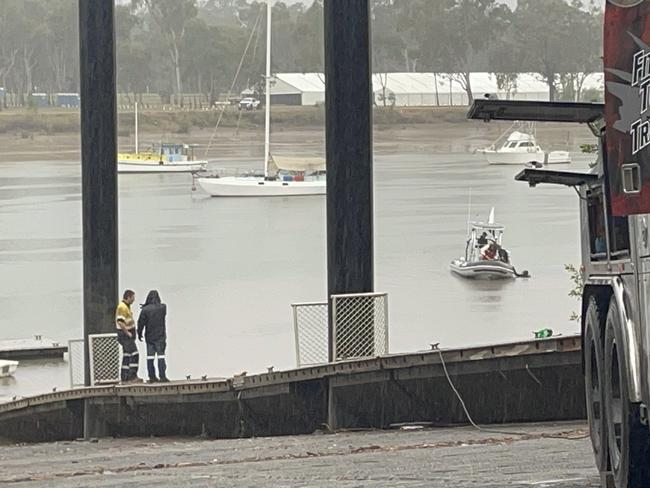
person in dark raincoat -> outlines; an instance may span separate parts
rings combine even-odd
[[[142,342],[143,332],[146,343],[147,353],[147,365],[149,378],[149,382],[167,382],[169,381],[166,375],[166,361],[165,357],[166,343],[166,304],[162,303],[159,294],[157,290],[151,290],[148,294],[145,303],[141,305],[141,311],[138,319],[137,332],[139,340]],[[155,364],[156,356],[158,364],[158,377],[156,374]]]

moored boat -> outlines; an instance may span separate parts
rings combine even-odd
[[[138,140],[138,103],[135,102],[135,123],[134,130],[135,134],[134,153],[118,153],[118,173],[187,173],[207,170],[207,160],[195,160],[194,151],[197,145],[170,143],[153,144],[146,150],[141,152]]]
[[[568,151],[556,151],[546,152],[538,145],[535,135],[535,129],[533,125],[519,126],[521,125],[513,125],[506,133],[507,137],[503,143],[499,145],[500,141],[503,140],[504,135],[500,136],[491,146],[477,151],[484,154],[489,165],[514,165],[537,164],[566,164],[571,163],[571,157]],[[515,127],[521,129],[516,131]]]
[[[0,378],[8,377],[13,375],[19,365],[18,361],[0,359]]]
[[[149,151],[130,153],[122,153],[118,154],[118,173],[176,173],[183,172],[187,173],[192,172],[203,171],[207,169],[207,160],[194,160],[194,150],[195,146],[185,144],[169,143],[153,144]]]
[[[321,158],[279,157],[271,155],[270,125],[271,85],[271,0],[267,0],[266,57],[265,92],[265,139],[264,172],[260,175],[218,176],[204,176],[197,178],[198,185],[208,194],[213,197],[258,197],[326,195],[325,161]]]

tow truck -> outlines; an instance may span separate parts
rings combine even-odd
[[[588,171],[581,172],[526,168],[515,176],[515,180],[527,182],[532,187],[542,184],[556,184],[574,188],[580,200],[580,226],[582,265],[585,280],[582,295],[581,329],[586,406],[591,442],[603,488],[650,488],[650,426],[648,409],[650,405],[650,33],[650,0],[607,0],[605,8],[604,39],[605,103],[542,102],[481,99],[474,101],[467,118],[483,120],[520,120],[587,124],[599,142],[596,164]]]

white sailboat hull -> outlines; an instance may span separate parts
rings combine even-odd
[[[495,279],[511,279],[516,277],[515,268],[511,265],[497,260],[489,261],[467,261],[461,259],[450,262],[450,270],[455,273],[465,278],[494,280]]]
[[[321,169],[308,168],[311,158],[298,158],[285,156],[272,161],[277,169],[281,169],[283,165],[278,164],[281,158],[286,163],[288,159],[292,167],[298,164],[298,168],[284,170],[299,173],[304,176],[297,181],[293,177],[289,182],[283,179],[267,179],[261,176],[217,177],[201,177],[196,179],[201,189],[211,196],[216,197],[274,197],[326,195],[326,180],[318,178],[312,179],[312,173]],[[272,9],[271,0],[266,0],[266,57],[265,80],[265,126],[264,149],[264,175],[274,174],[268,167],[271,160],[270,118],[271,96],[271,55]],[[303,179],[305,174],[311,175]]]
[[[0,360],[0,378],[12,376],[16,370],[19,364],[19,361],[4,360]]]
[[[156,161],[134,160],[122,160],[118,162],[118,173],[190,173],[205,170],[207,167],[207,161],[175,162],[165,162],[163,165]]]
[[[326,194],[326,184],[325,180],[306,181],[283,181],[279,180],[267,181],[260,177],[206,177],[197,179],[198,184],[205,192],[214,197],[257,197],[322,195]]]

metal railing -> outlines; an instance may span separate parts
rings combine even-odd
[[[354,294],[332,295],[331,300],[332,307],[333,355],[336,361],[347,359],[371,357],[388,353],[388,293],[360,293]],[[316,364],[328,363],[329,332],[328,323],[328,304],[324,302],[292,303],[295,340],[296,362],[299,367]]]
[[[121,349],[118,342],[116,333],[108,333],[106,334],[92,334],[88,336],[89,340],[90,385],[119,383],[120,379]]]
[[[84,339],[74,339],[68,341],[68,359],[70,375],[70,387],[73,388],[81,387],[85,386],[85,370],[84,347]]]
[[[296,363],[299,366],[328,363],[328,308],[326,302],[292,303],[295,340]]]
[[[336,361],[345,359],[371,357],[388,353],[388,306],[387,293],[359,293],[357,294],[331,295],[331,302],[332,306],[333,356]]]

